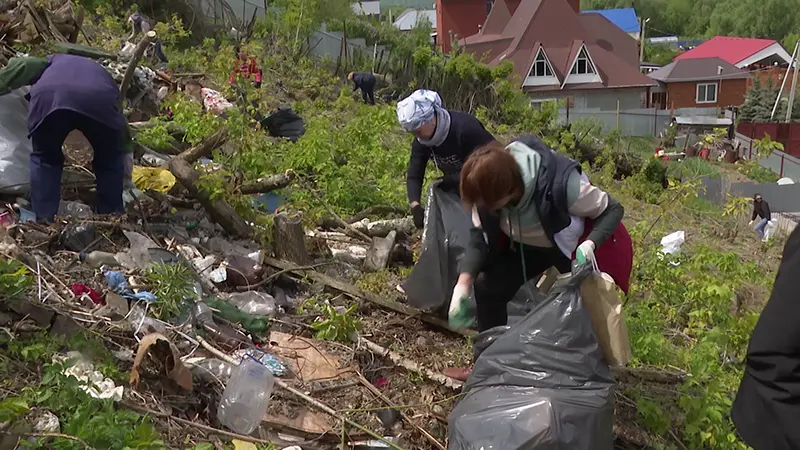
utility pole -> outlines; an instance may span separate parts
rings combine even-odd
[[[640,65],[644,60],[644,52],[646,39],[645,34],[646,23],[650,22],[650,18],[645,19],[640,19],[641,24],[640,29]]]
[[[787,108],[786,121],[787,123],[791,122],[792,112],[794,99],[798,81],[798,77],[797,56],[795,58],[792,84],[790,92],[789,101]],[[800,39],[796,45],[796,47],[800,45]]]
[[[798,53],[798,49],[800,46],[796,44],[789,65],[785,74],[782,81],[781,86],[775,101],[770,117],[770,121],[772,121],[775,115],[784,91],[786,84],[787,80],[789,77],[789,71],[795,66],[795,62],[797,59]],[[800,42],[797,43],[800,44]]]

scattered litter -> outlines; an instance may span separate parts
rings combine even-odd
[[[71,224],[66,225],[62,231],[60,237],[62,245],[66,248],[73,251],[78,252],[84,251],[95,240],[97,233],[95,225],[91,224]]]
[[[64,217],[82,219],[92,218],[93,213],[91,207],[79,202],[62,202],[59,204],[58,215]]]
[[[90,288],[84,284],[76,283],[71,286],[71,291],[75,296],[81,297],[85,295],[90,298],[93,303],[97,305],[102,304],[103,300],[103,294],[98,292],[95,290]]]
[[[269,351],[285,361],[289,369],[296,377],[304,382],[309,382],[317,380],[324,380],[329,381],[339,379],[346,379],[352,377],[350,369],[345,367],[337,357],[322,350],[323,346],[317,341],[280,332],[272,331],[269,338],[270,344]]]
[[[133,292],[129,287],[128,283],[122,273],[118,271],[107,270],[104,274],[104,279],[106,284],[110,289],[126,298],[142,301],[149,303],[155,302],[157,299],[155,295],[147,291]]]
[[[233,450],[258,450],[257,446],[251,442],[247,442],[235,439],[234,439],[230,442],[232,443],[234,448]]]
[[[385,442],[375,439],[373,440],[361,441],[349,443],[355,450],[372,450],[379,449],[392,448]],[[400,441],[399,437],[389,437],[387,435],[384,439],[399,447],[400,445]]]
[[[274,379],[270,370],[253,358],[248,357],[243,359],[234,372],[224,390],[218,409],[217,415],[220,423],[240,434],[249,435],[258,427],[267,411],[274,384]]]
[[[234,357],[240,359],[244,359],[248,357],[253,358],[263,365],[270,369],[270,370],[274,376],[281,377],[285,375],[287,370],[285,365],[280,362],[276,357],[272,355],[257,349],[244,349],[234,352]]]
[[[226,295],[226,300],[243,312],[256,317],[273,317],[276,312],[276,303],[274,298],[270,295],[262,292],[252,291],[236,293]]]
[[[72,376],[81,382],[80,389],[92,397],[100,399],[112,399],[115,401],[121,401],[123,396],[124,386],[116,386],[113,381],[103,376],[100,372],[95,370],[93,364],[85,359],[81,353],[72,351],[65,355],[54,355],[53,358],[54,363],[63,363],[67,362],[72,363],[61,372],[66,376]]]
[[[137,386],[140,379],[139,371],[145,356],[149,354],[156,361],[163,366],[158,371],[164,373],[181,387],[186,390],[192,390],[192,377],[190,372],[183,364],[180,358],[180,354],[175,346],[163,335],[159,333],[153,333],[144,337],[139,344],[138,348],[131,371],[130,383],[133,387]]]
[[[167,169],[134,166],[133,171],[132,178],[137,188],[145,191],[150,190],[166,194],[173,188],[177,181],[173,174]]]
[[[679,253],[682,245],[685,241],[685,235],[684,231],[677,231],[666,236],[659,242],[662,246],[662,250],[661,250],[663,254],[669,254],[673,255]]]
[[[186,365],[191,367],[192,373],[196,375],[202,380],[208,382],[220,381],[224,384],[231,377],[234,366],[227,362],[214,358],[191,358],[183,361]]]

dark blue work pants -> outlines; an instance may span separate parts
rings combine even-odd
[[[92,165],[97,181],[96,185],[97,197],[97,211],[100,215],[124,212],[122,197],[123,187],[123,132],[109,127],[89,117],[70,110],[57,110],[48,115],[31,136],[33,150],[30,161],[31,179],[31,204],[37,220],[53,221],[59,207],[64,156],[62,146],[68,134],[74,130],[79,130],[91,144],[94,154]]]

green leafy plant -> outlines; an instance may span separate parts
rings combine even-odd
[[[168,320],[179,316],[184,309],[184,305],[196,295],[194,291],[194,281],[191,269],[187,268],[184,263],[167,264],[159,263],[152,266],[147,275],[148,282],[153,285],[152,293],[156,296],[157,300],[152,306],[153,315],[163,320]]]
[[[311,325],[315,332],[315,337],[319,339],[331,340],[344,342],[352,340],[354,334],[358,332],[361,328],[360,319],[354,315],[358,305],[354,304],[341,313],[336,310],[329,302],[325,302],[321,305],[321,317]]]
[[[0,298],[11,299],[19,298],[29,289],[33,286],[33,279],[26,268],[18,261],[10,259],[2,259],[0,262]]]

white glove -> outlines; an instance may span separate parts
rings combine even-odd
[[[132,176],[134,165],[134,156],[132,152],[123,154],[123,181],[130,181],[132,184]]]
[[[469,300],[473,285],[469,284],[457,283],[454,288],[450,304],[448,317],[450,326],[456,329],[466,329],[473,323],[474,319]]]
[[[595,260],[594,249],[595,251],[595,243],[590,240],[586,240],[580,244],[577,248],[576,253],[576,261],[578,264],[591,263]]]
[[[748,225],[748,226],[752,226],[754,222],[755,221],[751,220]]]

